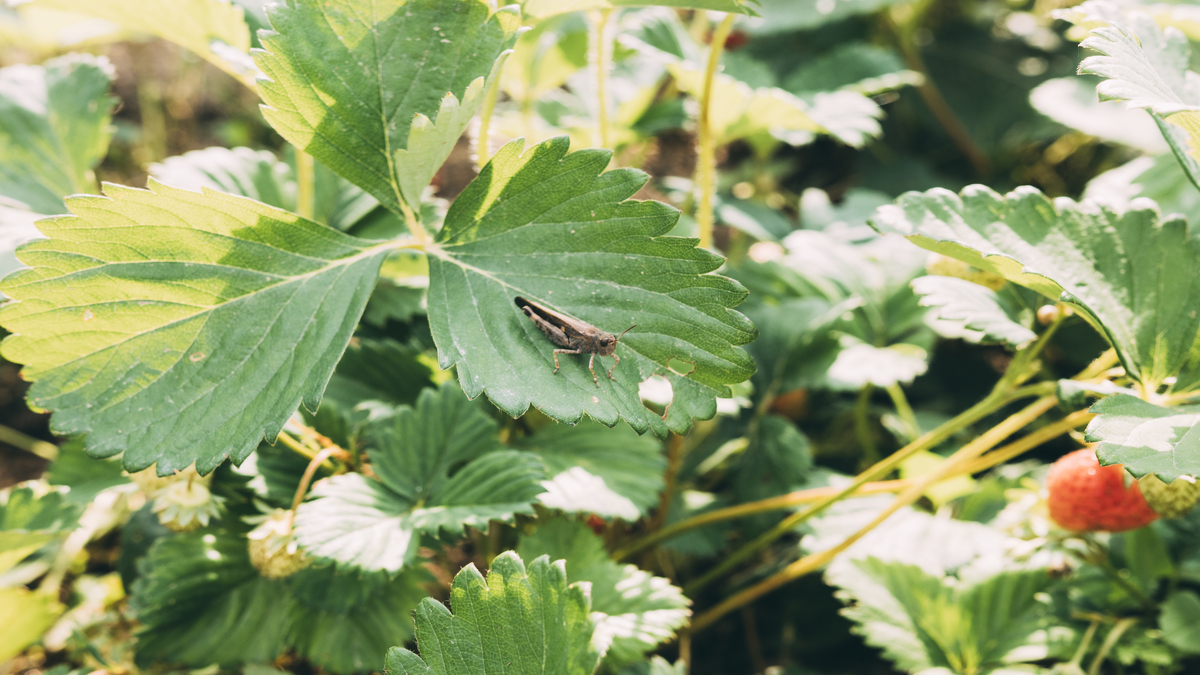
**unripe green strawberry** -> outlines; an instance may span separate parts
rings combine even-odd
[[[1139,528],[1155,520],[1158,516],[1145,501],[1135,481],[1126,485],[1124,468],[1120,465],[1100,466],[1093,449],[1085,448],[1068,454],[1056,461],[1046,477],[1047,505],[1051,519],[1065,529],[1077,532],[1103,531],[1118,532]]]
[[[1200,483],[1189,477],[1180,477],[1168,484],[1163,481],[1153,474],[1148,474],[1138,479],[1138,486],[1150,507],[1159,515],[1165,518],[1179,518],[1187,515],[1200,500]]]
[[[187,532],[208,525],[211,519],[219,516],[220,498],[213,496],[206,486],[199,480],[182,480],[173,483],[160,491],[154,501],[152,510],[159,515],[160,522],[171,530],[178,532]]]
[[[261,524],[248,534],[251,561],[264,577],[271,579],[280,579],[291,575],[308,566],[312,561],[298,546],[294,539],[292,526],[293,512],[278,509],[271,514]]]

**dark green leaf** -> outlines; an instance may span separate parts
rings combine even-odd
[[[552,425],[518,444],[521,449],[530,450],[541,458],[549,478],[543,484],[547,492],[538,498],[544,505],[574,513],[589,513],[606,518],[618,517],[631,522],[635,521],[656,504],[663,486],[663,472],[666,466],[660,443],[652,437],[640,436],[626,427],[609,429],[593,422],[583,421],[578,426]]]
[[[737,346],[752,340],[756,332],[748,320],[730,309],[745,297],[745,291],[730,279],[708,274],[722,263],[718,256],[695,248],[695,241],[661,236],[673,228],[679,213],[662,203],[624,201],[646,182],[646,175],[630,168],[601,173],[611,157],[608,151],[588,150],[567,154],[568,139],[556,138],[524,151],[520,140],[506,145],[453,204],[430,258],[430,322],[443,369],[457,364],[460,382],[471,398],[485,391],[491,401],[510,415],[521,416],[531,404],[559,421],[574,423],[585,413],[610,426],[623,418],[638,431],[686,430],[692,419],[715,415],[715,396],[729,396],[727,385],[745,380],[754,371],[751,359]],[[613,381],[598,372],[598,386],[588,371],[589,356],[560,355],[561,372],[554,374],[553,345],[513,302],[518,295],[616,334],[637,323],[615,349],[623,363],[613,371]],[[656,373],[665,376],[674,386],[675,398],[666,421],[645,408],[638,394],[638,384]]]
[[[484,527],[490,520],[511,521],[515,513],[532,513],[532,502],[542,491],[543,470],[537,458],[529,453],[502,450],[494,438],[496,424],[451,383],[438,390],[425,389],[414,407],[400,406],[392,417],[375,421],[368,431],[374,447],[368,452],[376,480],[357,474],[336,475],[315,485],[311,494],[317,498],[302,505],[296,521],[296,540],[314,556],[337,563],[340,567],[392,572],[402,569],[414,557],[420,534],[461,534],[464,527]]]
[[[1200,596],[1189,590],[1178,590],[1171,594],[1162,606],[1162,613],[1159,619],[1159,626],[1163,633],[1163,638],[1166,642],[1188,654],[1200,654]]]
[[[82,437],[74,437],[60,447],[57,459],[47,468],[46,479],[50,484],[66,486],[70,489],[65,496],[68,501],[83,504],[90,502],[98,493],[108,488],[129,483],[129,479],[125,475],[118,460],[98,460],[87,456],[84,450],[84,441]]]
[[[36,532],[61,532],[75,527],[82,509],[80,504],[68,503],[61,492],[52,492],[39,496],[29,487],[16,487],[7,491],[6,497],[0,505],[0,531],[18,530]]]

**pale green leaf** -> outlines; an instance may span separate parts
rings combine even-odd
[[[372,447],[368,452],[375,479],[358,474],[339,475],[318,482],[311,492],[315,498],[300,507],[296,521],[296,540],[315,557],[334,562],[344,568],[396,572],[413,560],[421,534],[461,534],[466,526],[484,528],[491,519],[510,523],[516,513],[531,513],[533,500],[542,492],[543,469],[534,454],[503,450],[494,437],[497,425],[474,403],[467,400],[453,383],[438,389],[423,389],[415,407],[400,406],[392,416],[374,421],[367,431]]]
[[[177,44],[203,58],[219,68],[248,83],[253,80],[257,70],[249,57],[250,43],[250,31],[245,21],[243,8],[230,0],[29,0],[27,4],[36,7],[92,16],[110,21],[126,29],[150,34]]]
[[[628,428],[621,427],[609,429],[593,422],[581,422],[578,426],[552,425],[519,443],[517,447],[531,451],[540,457],[550,478],[542,483],[547,492],[539,498],[543,505],[573,513],[589,513],[606,518],[618,517],[631,522],[646,514],[650,508],[658,503],[666,462],[659,442],[652,437],[640,436]]]
[[[1162,605],[1162,612],[1159,618],[1159,626],[1167,643],[1188,654],[1200,654],[1200,596],[1189,590],[1177,590],[1170,595]]]
[[[472,564],[462,569],[455,577],[451,591],[451,609],[432,599],[425,599],[416,611],[416,637],[421,656],[400,647],[390,649],[387,656],[386,671],[394,675],[484,675],[503,672],[509,675],[592,675],[600,655],[592,643],[593,626],[589,613],[589,593],[584,585],[569,586],[563,561],[552,563],[545,557],[533,561],[527,570],[518,555],[507,551],[493,560],[486,581]]]
[[[64,609],[54,597],[18,587],[16,588],[0,588],[0,626],[4,626],[4,630],[0,631],[0,662],[5,662],[21,653],[25,648],[41,639],[43,634],[51,627]]]
[[[609,559],[602,539],[581,522],[559,519],[540,525],[532,535],[522,537],[516,552],[525,559],[547,556],[552,560],[565,559],[568,583],[587,582],[591,585],[592,611],[604,614],[596,622],[595,645],[607,647],[603,660],[607,667],[614,668],[641,659],[646,651],[669,639],[688,620],[690,601],[665,578],[656,577],[631,565],[621,565]]]
[[[2,346],[7,359],[25,364],[24,377],[35,382],[28,395],[35,405],[53,411],[52,428],[62,435],[87,434],[88,452],[101,458],[124,452],[124,467],[133,472],[155,463],[163,476],[194,463],[205,474],[229,457],[242,462],[264,437],[272,440],[301,402],[313,410],[353,331],[387,250],[252,200],[206,191],[200,194],[151,183],[148,191],[109,185],[109,197],[80,197],[69,200],[74,216],[43,221],[40,226],[49,239],[25,245],[18,256],[31,267],[7,278],[0,289],[18,301],[0,309],[0,322],[13,333]]]
[[[420,195],[480,105],[489,81],[495,76],[508,49],[515,43],[521,16],[512,6],[493,12],[480,0],[381,0],[366,7],[352,0],[290,0],[268,11],[275,33],[262,33],[264,50],[255,53],[256,61],[269,79],[259,81],[266,120],[286,139],[367,192],[396,214],[419,209]]]
[[[880,387],[911,383],[915,378],[925,373],[928,368],[929,355],[925,349],[915,345],[900,343],[879,347],[852,339],[844,339],[839,352],[827,375],[832,387],[839,389],[857,390],[868,384]]]
[[[21,531],[0,531],[0,574],[4,573],[44,546],[57,538],[54,534]]]
[[[1114,102],[1097,101],[1095,88],[1088,78],[1068,77],[1048,80],[1039,85],[1030,92],[1030,103],[1037,111],[1059,123],[1103,140],[1123,144],[1151,154],[1159,154],[1167,152],[1169,148],[1152,119],[1141,111],[1127,108]]]
[[[32,532],[46,532],[51,533],[62,532],[75,528],[82,509],[81,505],[67,502],[61,492],[51,492],[39,495],[30,487],[15,487],[0,495],[0,531],[18,530]]]
[[[1124,165],[1103,173],[1089,181],[1082,199],[1102,204],[1119,211],[1128,210],[1130,202],[1137,197],[1149,198],[1157,204],[1163,214],[1179,213],[1185,216],[1189,223],[1200,222],[1200,193],[1174,156],[1169,153],[1155,157],[1139,157]]]
[[[241,147],[231,149],[212,147],[187,153],[150,165],[149,172],[159,183],[197,192],[207,188],[250,198],[285,210],[297,211],[297,189],[294,164],[278,160],[272,152]],[[314,172],[314,221],[345,231],[361,220],[379,204],[376,200],[318,163]]]
[[[1020,304],[1018,295],[1006,288],[998,292],[967,280],[953,277],[932,275],[914,279],[912,285],[915,292],[921,296],[921,305],[939,308],[934,310],[938,319],[958,324],[969,331],[978,331],[978,338],[970,341],[989,343],[1003,343],[1015,348],[1021,347],[1038,337],[1029,326],[1034,318],[1030,307]]]
[[[814,29],[826,24],[863,14],[868,14],[898,3],[901,0],[761,0],[760,12],[762,16],[749,22],[748,29],[755,34],[771,34]]]
[[[16,65],[0,69],[0,166],[0,196],[15,200],[33,212],[43,214],[65,213],[64,196],[96,190],[92,168],[106,155],[111,131],[109,126],[116,99],[107,95],[115,72],[106,58],[82,54],[72,54],[51,60],[40,66]]]
[[[1123,464],[1136,478],[1152,472],[1168,484],[1181,476],[1200,477],[1200,406],[1162,407],[1127,394],[1116,394],[1097,402],[1090,410],[1098,416],[1092,420],[1087,429],[1087,440],[1098,443],[1095,451],[1102,464]]]
[[[736,282],[709,273],[722,263],[717,255],[695,248],[695,240],[660,236],[673,229],[679,212],[659,202],[626,201],[647,181],[644,173],[628,168],[601,173],[610,160],[609,151],[589,150],[567,154],[567,139],[558,137],[524,151],[520,140],[506,145],[453,204],[430,255],[429,320],[443,369],[457,364],[460,383],[471,398],[485,391],[492,403],[516,417],[533,405],[559,421],[574,423],[585,413],[609,426],[623,418],[639,431],[685,430],[692,419],[715,415],[715,396],[729,396],[727,385],[745,380],[753,373],[753,361],[737,346],[752,340],[756,331],[746,318],[731,310],[746,294]],[[553,345],[515,304],[518,295],[615,334],[637,324],[615,347],[621,362],[607,379],[610,361],[597,358],[595,381],[588,369],[589,355],[559,355],[560,372],[554,374]],[[637,385],[656,373],[668,377],[675,397],[665,420],[642,406]]]
[[[1126,12],[1119,6],[1104,0],[1092,0],[1062,13],[1061,17],[1090,27],[1090,35],[1080,45],[1101,53],[1097,56],[1090,56],[1080,64],[1080,72],[1107,78],[1096,87],[1101,100],[1125,100],[1129,107],[1146,109],[1153,117],[1170,146],[1194,183],[1200,186],[1200,164],[1196,148],[1200,146],[1200,76],[1187,69],[1190,53],[1187,37],[1176,27],[1160,28],[1153,16],[1137,10]]]
[[[752,16],[756,15],[760,0],[523,0],[522,11],[528,18],[538,20],[568,12],[626,7],[655,6],[696,9],[738,13]]]
[[[882,112],[872,100],[856,92],[844,91],[817,94],[811,103],[779,88],[754,88],[723,73],[717,73],[713,82],[710,123],[720,145],[755,135],[769,133],[792,145],[803,145],[811,142],[820,134],[830,135],[847,144],[858,148],[869,138],[881,134],[879,122]],[[703,73],[698,66],[689,62],[671,63],[669,69],[680,89],[699,99],[703,85]]]
[[[1200,241],[1188,234],[1187,223],[1177,218],[1162,218],[1150,202],[1137,202],[1123,214],[1092,204],[1050,199],[1028,186],[1004,197],[983,186],[970,186],[959,195],[943,189],[902,195],[895,205],[880,208],[872,223],[882,232],[901,233],[920,246],[1003,276],[1053,299],[1075,303],[1115,347],[1127,372],[1151,391],[1168,378],[1178,376],[1177,391],[1194,387],[1200,377],[1198,341],[1200,318],[1192,309],[1200,298],[1200,277],[1190,272],[1200,267]]]

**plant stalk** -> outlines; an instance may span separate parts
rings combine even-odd
[[[611,102],[610,97],[609,74],[612,69],[612,48],[614,37],[612,33],[613,26],[612,22],[613,8],[592,11],[588,13],[589,40],[588,65],[597,87],[597,126],[595,140],[599,147],[612,149],[612,137],[610,113]]]
[[[729,13],[721,22],[713,33],[703,83],[698,124],[699,145],[694,189],[699,193],[697,209],[695,215],[699,231],[699,247],[709,249],[713,247],[713,230],[714,226],[713,203],[716,179],[716,138],[711,123],[712,91],[716,73],[725,44],[732,30],[736,15]]]
[[[481,172],[490,160],[490,121],[497,103],[501,76],[498,72],[489,85],[479,114],[480,118],[478,130],[476,137],[476,166]]]

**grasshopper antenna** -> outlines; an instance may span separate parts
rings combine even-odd
[[[616,342],[620,342],[618,341],[627,333],[634,328],[635,328],[639,325],[635,324],[624,331],[617,337]]]

